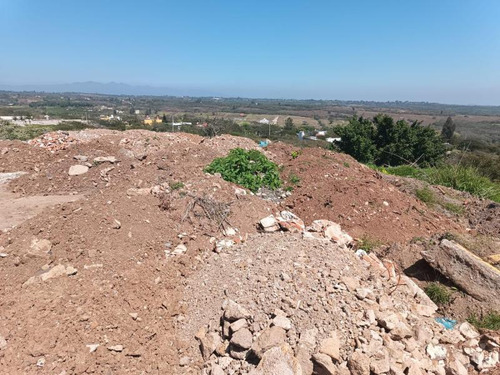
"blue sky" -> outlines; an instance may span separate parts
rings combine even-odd
[[[9,84],[67,83],[80,81],[119,82],[134,84],[209,90],[225,96],[378,100],[416,100],[448,103],[500,105],[500,1],[390,0],[354,1],[269,1],[219,0],[190,1],[22,0],[0,0],[0,83]]]

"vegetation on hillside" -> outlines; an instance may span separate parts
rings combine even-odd
[[[422,126],[416,122],[410,124],[403,120],[395,121],[387,115],[378,115],[372,120],[353,117],[346,126],[335,128],[335,132],[341,137],[341,141],[337,142],[336,146],[342,151],[349,154],[362,163],[373,163],[377,165],[389,165],[394,166],[413,163],[422,166],[428,166],[436,164],[443,157],[445,149],[442,140],[437,132],[431,128]]]
[[[237,184],[247,188],[255,193],[260,187],[267,187],[271,189],[275,189],[281,187],[282,183],[279,175],[278,166],[274,163],[268,160],[266,156],[256,150],[251,150],[247,151],[240,148],[237,148],[230,151],[228,156],[214,159],[210,165],[205,168],[205,171],[212,174],[216,173],[220,173],[223,179]]]
[[[479,329],[500,330],[500,313],[492,311],[480,317],[473,315],[468,318],[468,322],[475,326],[475,327]]]
[[[500,184],[492,181],[488,178],[480,174],[477,168],[445,164],[440,166],[427,168],[418,168],[406,165],[394,167],[374,167],[383,173],[405,177],[410,177],[422,180],[434,185],[440,185],[452,188],[456,190],[464,191],[481,198],[486,198],[500,203]]]

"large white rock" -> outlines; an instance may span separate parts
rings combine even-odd
[[[68,175],[73,176],[81,175],[87,173],[89,169],[90,168],[84,165],[74,165],[69,168]]]
[[[293,355],[293,351],[288,344],[283,344],[280,346],[272,348],[266,351],[262,357],[262,359],[256,369],[252,370],[248,375],[302,375],[303,373],[301,366],[298,361]]]

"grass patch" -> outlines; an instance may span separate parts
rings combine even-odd
[[[425,172],[427,181],[432,184],[447,186],[460,191],[465,191],[482,198],[486,198],[500,203],[500,184],[492,182],[491,180],[486,177],[481,175],[477,169],[472,167],[450,166],[445,166],[438,168],[431,168],[424,170]]]
[[[180,182],[171,182],[169,185],[169,186],[171,189],[172,190],[178,190],[184,188],[184,183]]]
[[[296,174],[292,173],[289,176],[288,181],[289,179],[289,181],[292,185],[296,185],[300,183],[300,179]]]
[[[404,177],[410,177],[422,180],[434,185],[440,185],[449,187],[460,191],[464,191],[481,198],[489,199],[500,203],[500,184],[492,181],[489,178],[482,175],[477,168],[457,165],[446,165],[438,167],[427,168],[421,169],[408,165],[393,167],[377,167],[369,164],[369,167],[382,173]]]
[[[363,236],[359,241],[358,245],[358,249],[364,250],[364,251],[368,253],[382,244],[380,241],[371,238],[366,236]]]
[[[464,212],[465,211],[463,206],[458,205],[451,203],[440,203],[440,205],[448,211],[458,215],[462,215]]]
[[[489,312],[488,314],[484,315],[480,318],[474,315],[470,316],[467,320],[470,324],[474,325],[477,328],[493,330],[500,330],[500,313],[496,312]]]
[[[214,159],[211,164],[205,168],[205,172],[213,174],[219,172],[224,180],[235,183],[255,192],[262,187],[267,187],[273,190],[281,187],[282,183],[279,175],[278,166],[274,163],[268,160],[267,157],[257,150],[251,150],[247,151],[240,148],[235,148],[230,151],[228,156]]]
[[[429,297],[432,301],[438,305],[443,305],[449,303],[451,298],[451,292],[444,286],[436,282],[434,282],[427,285],[424,289],[425,292]]]
[[[427,204],[432,204],[436,202],[436,200],[433,192],[427,187],[424,187],[426,188],[416,190],[416,195],[418,199]]]
[[[92,128],[94,127],[78,122],[73,122],[63,121],[57,125],[35,125],[21,126],[6,124],[0,124],[0,139],[11,140],[18,140],[25,141],[36,138],[46,133],[60,130],[64,131],[77,130],[82,130],[88,128]]]

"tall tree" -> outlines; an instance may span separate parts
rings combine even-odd
[[[290,134],[294,133],[295,131],[295,127],[293,121],[294,120],[290,117],[288,117],[285,121],[284,129],[283,127],[285,133]]]
[[[442,128],[441,134],[442,138],[448,142],[452,140],[454,133],[456,129],[456,126],[451,117],[450,115],[445,122]]]

